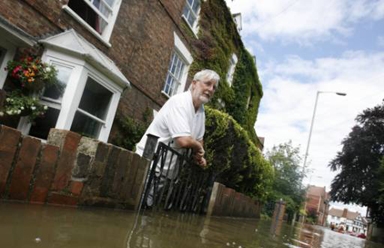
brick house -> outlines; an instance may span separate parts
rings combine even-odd
[[[317,217],[316,224],[322,226],[326,225],[327,215],[328,217],[329,203],[329,197],[326,191],[325,187],[321,187],[313,186],[312,185],[308,187],[306,197],[305,209],[307,213],[311,212],[315,213]]]
[[[49,107],[44,119],[38,119],[33,127],[26,118],[6,120],[2,119],[2,123],[18,129],[24,134],[46,139],[50,128],[71,130],[105,142],[109,141],[119,133],[114,123],[116,115],[129,116],[135,119],[141,119],[145,111],[150,110],[151,115],[161,108],[170,96],[187,89],[193,75],[190,71],[194,58],[192,43],[198,42],[200,10],[211,1],[187,0],[172,1],[168,0],[147,1],[137,0],[66,0],[54,1],[32,0],[3,0],[0,4],[0,33],[3,38],[0,41],[0,65],[2,69],[0,76],[0,89],[8,90],[10,83],[4,70],[8,61],[18,57],[21,49],[40,46],[43,61],[55,65],[59,72],[58,77],[60,82],[66,85],[64,96],[56,98],[45,92],[39,101]],[[234,52],[230,59],[226,73],[220,73],[230,87],[238,58]]]

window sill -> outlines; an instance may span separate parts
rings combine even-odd
[[[171,96],[169,96],[166,92],[162,90],[161,93],[163,95],[169,99]]]
[[[109,47],[113,46],[107,41],[105,39],[80,17],[69,7],[66,5],[65,5],[61,8],[65,11],[77,21],[85,28],[89,31],[98,39],[105,45],[108,47]]]

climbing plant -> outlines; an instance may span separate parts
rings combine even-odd
[[[190,68],[189,75],[193,75],[201,69],[208,68],[216,71],[221,77],[219,86],[213,98],[206,109],[207,116],[205,142],[207,159],[218,181],[245,194],[256,197],[260,200],[266,200],[271,190],[274,172],[271,166],[263,157],[257,147],[262,147],[255,131],[254,126],[257,117],[260,100],[263,95],[262,86],[259,79],[254,58],[245,48],[231,14],[224,0],[209,0],[202,2],[200,14],[198,40],[186,25],[182,24],[182,28],[185,32],[188,41],[192,46],[194,60]],[[231,87],[227,81],[227,76],[230,66],[230,60],[234,53],[238,59]]]
[[[217,181],[222,183],[229,187],[253,197],[257,197],[260,200],[265,200],[270,191],[273,180],[273,170],[269,163],[264,158],[259,150],[250,139],[248,134],[230,115],[214,109],[206,107],[206,133],[204,139],[206,150],[206,155],[207,161],[210,166],[209,169],[213,171]]]
[[[214,108],[229,114],[248,132],[251,139],[257,146],[260,146],[254,127],[258,112],[259,103],[263,93],[262,88],[257,71],[254,58],[245,48],[229,10],[224,0],[217,1],[209,0],[202,3],[200,15],[198,40],[191,32],[186,32],[193,49],[194,59],[189,74],[192,75],[196,72],[204,68],[209,68],[218,72],[221,78],[219,87],[209,105]],[[230,65],[230,59],[234,53],[238,57],[232,87],[228,83],[226,78]],[[182,25],[184,30],[188,29],[187,25]]]

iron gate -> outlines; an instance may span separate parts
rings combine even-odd
[[[142,207],[146,209],[159,209],[198,213],[205,213],[207,208],[214,180],[212,170],[202,168],[193,162],[192,149],[183,149],[184,151],[180,153],[168,145],[160,142],[153,157],[142,200]]]

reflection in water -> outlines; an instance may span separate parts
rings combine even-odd
[[[134,212],[128,212],[99,209],[74,209],[54,207],[4,203],[0,203],[0,247],[14,248],[23,247],[60,248],[64,247],[77,248],[142,248],[146,247],[155,248],[163,248],[180,247],[184,248],[205,247],[213,248],[218,247],[262,247],[266,248],[273,247],[349,247],[378,248],[383,246],[343,234],[337,233],[321,227],[305,226],[298,226],[294,227],[283,223],[279,228],[279,232],[271,233],[271,221],[248,219],[216,218],[205,218],[201,216],[186,215],[173,213],[157,213],[149,211],[137,216]]]

